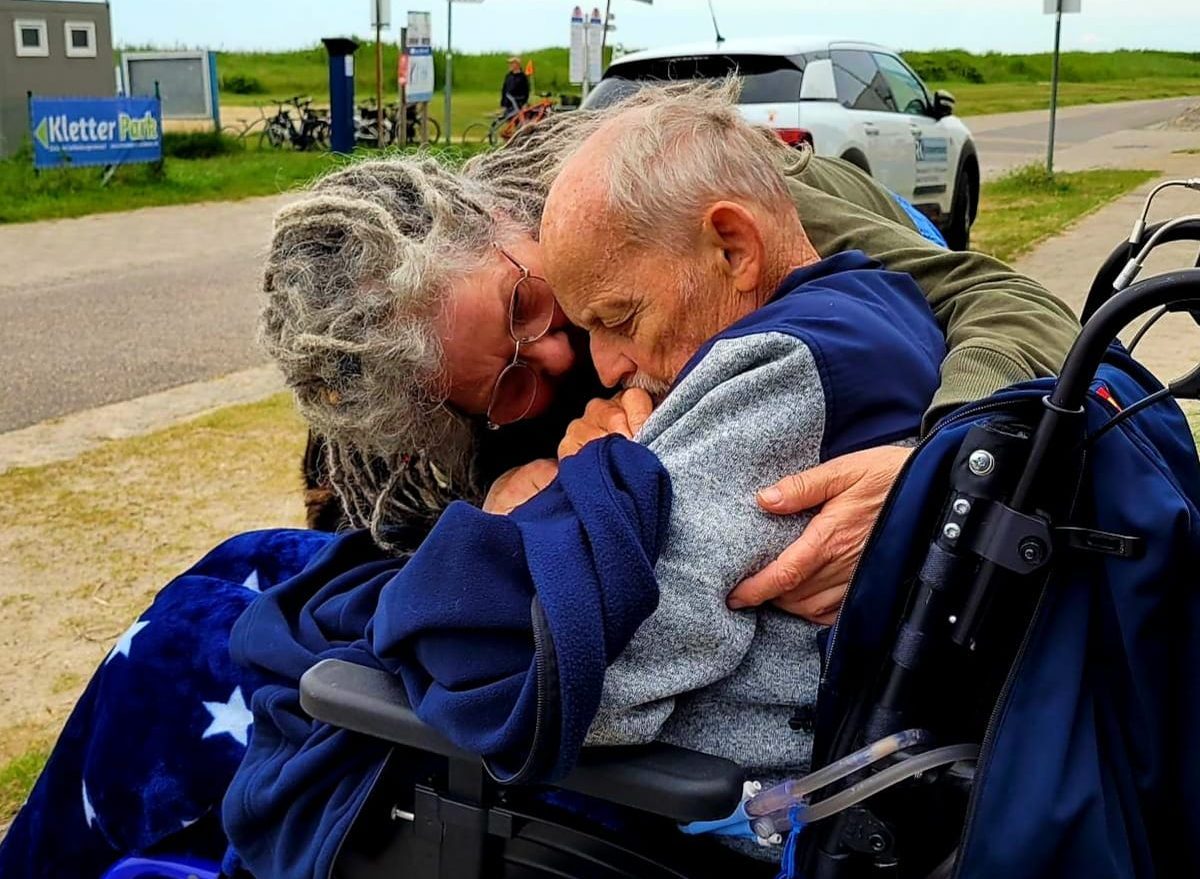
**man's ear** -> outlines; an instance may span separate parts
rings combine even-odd
[[[758,289],[765,267],[765,247],[762,232],[756,217],[742,205],[727,201],[721,201],[710,206],[704,214],[702,244],[714,257],[720,271],[728,277],[738,292],[749,293]]]

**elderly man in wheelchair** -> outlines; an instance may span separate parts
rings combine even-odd
[[[215,876],[212,801],[224,794],[225,874],[267,877],[502,876],[1145,876],[1194,874],[1198,759],[1186,736],[1200,729],[1194,681],[1200,609],[1191,565],[1200,560],[1200,465],[1178,406],[1111,338],[1145,309],[1195,307],[1196,269],[1142,282],[1101,306],[1066,359],[1061,378],[1020,382],[927,423],[971,325],[948,326],[922,278],[953,276],[962,264],[897,225],[879,263],[791,209],[794,194],[764,156],[775,149],[710,92],[644,97],[597,124],[563,165],[545,203],[540,248],[505,219],[495,187],[448,179],[436,167],[380,163],[337,172],[279,217],[265,280],[264,339],[327,445],[330,473],[352,532],[265,532],[231,540],[166,589],[97,676],[0,854],[4,875],[76,875],[124,850],[109,877]],[[736,585],[788,550],[810,521],[753,496],[797,470],[870,449],[891,467],[888,493],[832,631],[827,607],[807,604],[805,617],[726,598]],[[158,736],[125,730],[119,747],[150,755],[144,781],[105,779],[102,724],[140,639],[183,655],[215,616],[236,621],[226,639],[195,642],[208,679],[238,686],[205,706],[203,741],[231,747],[220,758],[194,751],[197,771],[161,768],[181,757],[158,746],[189,719],[155,720]],[[555,463],[541,459],[506,471],[479,508],[449,500],[538,447],[531,431],[571,397],[560,381],[574,359],[571,325],[586,330],[599,379],[628,389],[569,424]],[[421,260],[457,260],[452,289],[438,290],[434,339],[415,330],[418,305],[400,296],[436,278]],[[510,432],[488,450],[430,409],[434,401]],[[389,377],[397,358],[436,354],[436,366],[418,387]],[[53,852],[48,823],[81,831],[74,851]],[[895,272],[908,253],[921,253],[929,272]],[[162,665],[137,680],[151,688],[179,670]],[[414,403],[371,419],[381,398]],[[1052,302],[1029,320],[1059,320]],[[1173,390],[1195,396],[1195,375]],[[693,177],[669,169],[683,155]],[[198,589],[215,603],[194,611]]]

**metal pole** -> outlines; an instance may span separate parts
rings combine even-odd
[[[376,91],[377,111],[376,115],[377,127],[377,146],[381,149],[387,146],[383,124],[384,117],[383,94],[382,51],[381,36],[382,24],[377,13],[376,20],[376,42],[375,49],[376,71]]]
[[[445,141],[448,146],[451,142],[451,115],[452,103],[451,92],[452,70],[452,16],[453,0],[447,0],[447,43],[445,53],[444,111]]]
[[[607,38],[608,28],[608,24],[612,0],[606,0],[605,12],[604,16],[601,43],[601,65],[603,68],[603,56]]]
[[[408,117],[407,90],[406,83],[402,82],[399,85],[399,108],[396,125],[400,128],[394,134],[401,147],[407,146],[407,121]],[[403,26],[400,30],[399,52],[401,56],[408,54],[406,42],[407,28]]]
[[[589,16],[586,11],[584,14],[583,35],[583,72],[581,84],[581,100],[586,100],[588,96],[589,92],[590,44],[590,25]]]
[[[1052,82],[1047,157],[1047,173],[1053,176],[1057,97],[1059,78],[1060,43],[1062,16],[1062,0],[1057,0],[1056,10],[1054,48],[1052,67]]]

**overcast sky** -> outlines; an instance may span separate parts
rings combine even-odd
[[[874,41],[906,49],[961,47],[976,51],[1044,51],[1052,45],[1053,17],[1042,14],[1042,0],[806,0],[713,0],[718,20],[725,37],[794,34],[823,34]],[[285,49],[311,45],[324,36],[367,33],[371,0],[110,0],[117,45],[147,44],[225,49]],[[1063,45],[1068,49],[1155,48],[1200,51],[1200,2],[1196,0],[1082,0],[1082,13],[1064,16]],[[454,45],[461,51],[520,50],[567,44],[570,12],[574,3],[562,0],[488,0],[454,3]],[[706,0],[654,0],[652,7],[636,0],[610,0],[618,28],[612,40],[633,49],[711,38],[713,33]],[[432,11],[436,45],[446,44],[446,0],[391,0],[393,22],[402,22],[408,9]]]

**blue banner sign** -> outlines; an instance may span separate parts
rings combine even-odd
[[[89,98],[32,97],[30,126],[34,147],[34,166],[39,169],[71,165],[114,165],[159,161],[162,157],[162,125],[160,100],[151,97]]]

